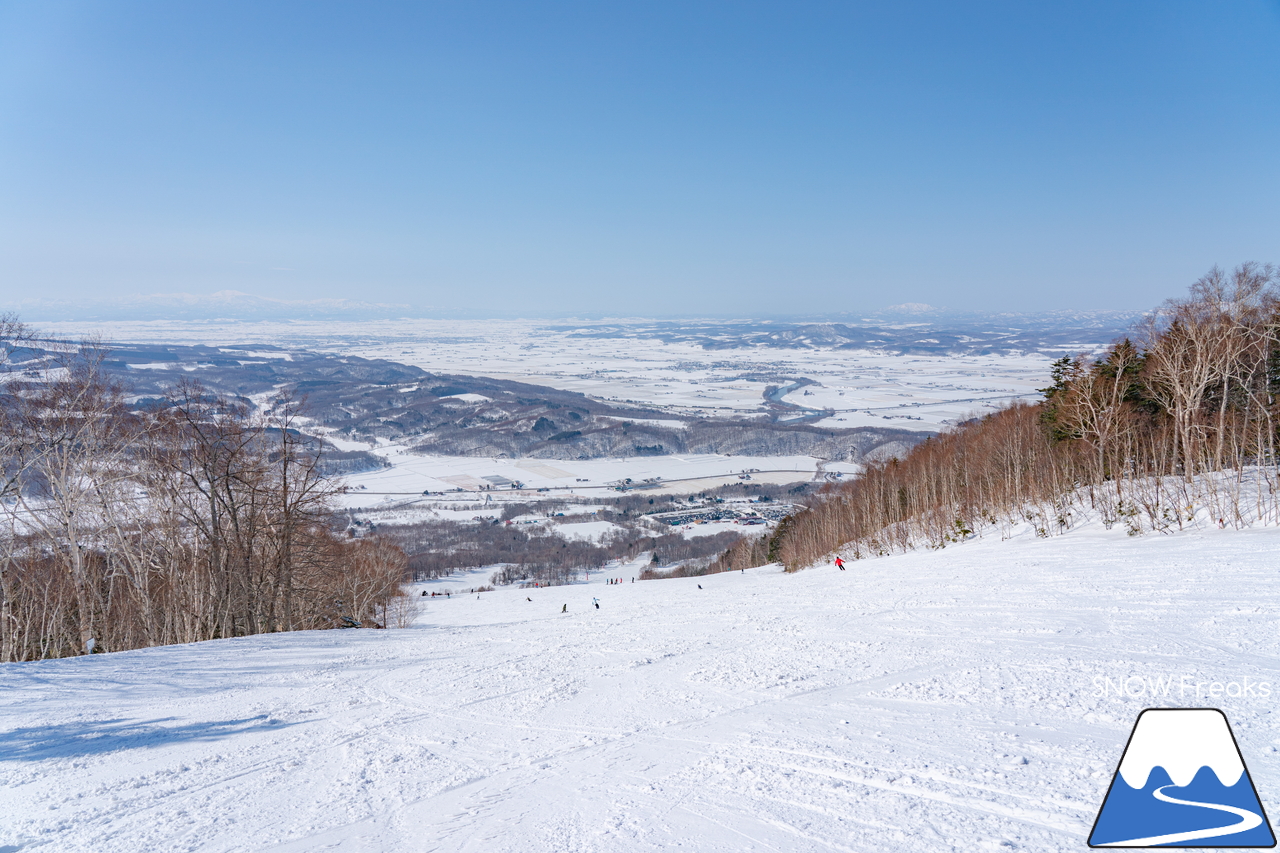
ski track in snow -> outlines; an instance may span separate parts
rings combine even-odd
[[[1265,808],[1280,789],[1273,699],[1101,696],[1094,677],[1186,675],[1198,681],[1258,679],[1280,688],[1276,553],[1280,530],[1208,531],[1137,538],[1090,526],[1056,538],[984,539],[945,549],[782,574],[775,566],[702,578],[495,592],[428,602],[416,627],[404,630],[303,632],[0,667],[0,851],[523,851],[1076,851],[1082,849],[1135,718],[1143,707],[1218,705],[1231,720]]]

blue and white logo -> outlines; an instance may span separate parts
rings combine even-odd
[[[1217,709],[1146,709],[1139,715],[1088,842],[1090,847],[1204,847],[1271,848],[1277,843],[1224,713]]]

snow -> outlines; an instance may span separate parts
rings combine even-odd
[[[232,348],[220,348],[221,352],[253,359],[266,360],[276,360],[293,361],[293,355],[287,352],[273,351],[254,351]]]
[[[615,534],[624,532],[622,527],[607,521],[588,521],[584,522],[576,522],[562,523],[555,526],[556,531],[568,539],[592,542],[600,542]]]
[[[98,333],[111,340],[216,345],[265,345],[333,352],[416,365],[431,372],[499,378],[549,386],[617,403],[635,402],[674,416],[747,417],[764,414],[764,391],[805,377],[817,383],[794,389],[785,401],[815,410],[830,409],[835,413],[817,425],[834,428],[869,426],[931,431],[1018,400],[1039,399],[1052,359],[1048,354],[1002,355],[897,355],[863,350],[766,348],[734,345],[709,351],[691,342],[661,342],[623,330],[611,335],[575,334],[600,330],[590,323],[574,329],[532,320],[404,320],[376,321],[264,321],[258,322],[128,321],[47,323],[41,328],[66,337]],[[245,357],[289,357],[284,352],[233,350]],[[1077,350],[1093,350],[1099,342],[1081,342]],[[481,395],[457,395],[462,400]]]
[[[332,444],[341,451],[367,451],[375,447],[368,442],[360,441],[352,441],[341,437],[330,432],[323,433],[325,440]]]
[[[728,531],[736,532],[744,535],[761,534],[775,526],[771,524],[749,527],[743,527],[732,521],[707,521],[707,522],[684,525],[673,529],[683,533],[688,538],[712,535]]]
[[[1208,700],[1195,685],[1208,682],[1280,685],[1280,584],[1274,563],[1280,529],[1205,530],[1135,538],[1089,525],[1056,538],[975,539],[955,547],[784,574],[774,567],[697,578],[500,591],[430,600],[413,628],[281,634],[0,667],[0,849],[12,851],[527,851],[1081,851],[1136,717],[1146,706],[1222,707],[1231,723],[1264,806],[1280,812],[1280,725],[1270,700],[1238,690]]]
[[[602,420],[636,424],[640,426],[670,429],[686,429],[691,425],[687,421],[671,419],[638,418],[634,417],[628,418],[609,416],[597,416],[598,419]]]
[[[387,495],[414,496],[426,491],[437,493],[460,489],[473,493],[493,486],[485,477],[498,477],[524,484],[524,492],[503,487],[484,492],[495,499],[529,499],[529,489],[547,488],[551,495],[599,496],[628,478],[634,482],[628,488],[643,493],[694,493],[725,484],[737,483],[740,472],[750,470],[754,482],[783,484],[814,479],[821,460],[810,456],[759,457],[694,454],[582,460],[429,456],[416,454],[395,443],[378,448],[392,467],[344,476],[351,489],[342,499],[344,507],[364,506]],[[859,466],[832,464],[824,466],[827,470],[859,470]]]

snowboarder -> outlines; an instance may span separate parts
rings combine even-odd
[[[592,601],[596,609],[598,610],[600,606],[597,598],[593,597]]]
[[[841,557],[837,556],[834,561],[837,568],[842,571],[845,570],[844,566],[844,562]]]
[[[567,603],[563,605],[562,606],[562,613],[567,613]]]
[[[702,588],[700,584],[698,584],[698,589],[700,589],[701,590]]]
[[[527,601],[531,602],[532,599],[529,597],[527,597]]]

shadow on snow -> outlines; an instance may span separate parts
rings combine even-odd
[[[128,749],[157,747],[171,744],[217,740],[245,733],[275,730],[298,724],[278,721],[263,714],[245,719],[200,722],[166,726],[177,718],[171,717],[140,721],[112,719],[20,728],[0,733],[0,761],[33,761],[51,758],[97,755]]]

